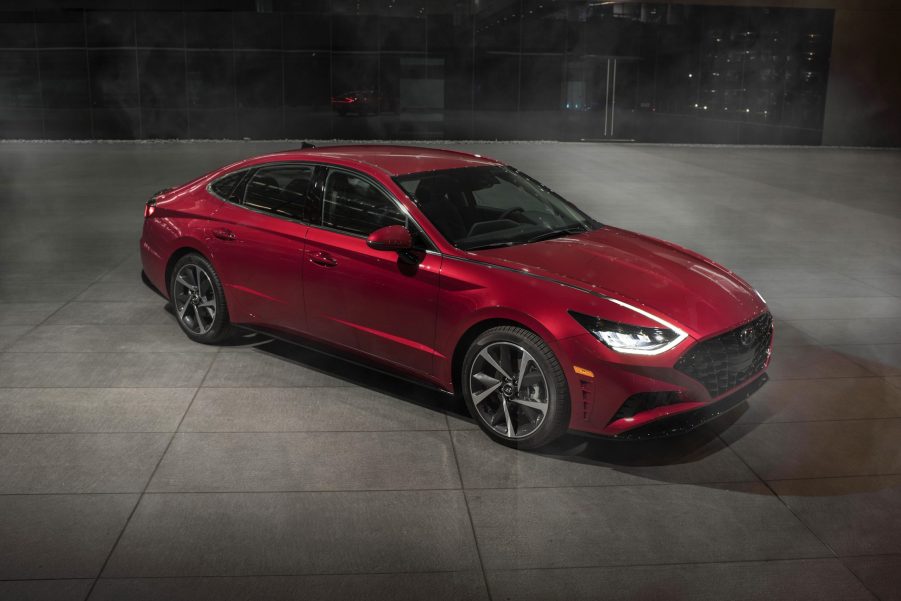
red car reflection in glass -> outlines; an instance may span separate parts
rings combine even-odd
[[[219,343],[238,326],[294,339],[322,341],[462,397],[479,426],[497,441],[521,448],[536,448],[552,441],[568,429],[623,438],[650,437],[689,429],[740,403],[763,383],[771,352],[773,325],[764,300],[753,288],[729,270],[689,250],[653,238],[600,223],[531,178],[499,162],[476,155],[433,149],[375,145],[305,148],[242,161],[155,196],[146,207],[141,249],[145,278],[170,300],[184,333],[200,343]]]
[[[332,107],[339,115],[344,116],[350,114],[366,115],[379,113],[380,98],[373,90],[364,90],[362,91],[351,91],[336,95],[331,98],[331,103]]]

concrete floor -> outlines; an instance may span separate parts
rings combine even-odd
[[[218,349],[193,344],[182,335],[162,300],[140,284],[137,250],[143,203],[154,190],[179,183],[234,159],[292,145],[248,142],[187,144],[0,144],[0,599],[242,600],[247,599],[747,599],[901,599],[901,153],[892,151],[555,144],[486,144],[458,146],[506,160],[544,181],[603,221],[670,239],[719,259],[759,287],[779,321],[771,382],[742,409],[717,424],[682,438],[652,443],[613,443],[568,437],[548,453],[515,452],[488,442],[454,400],[310,351],[256,338]]]

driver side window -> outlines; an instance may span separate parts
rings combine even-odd
[[[342,171],[331,171],[328,175],[323,196],[322,217],[322,225],[353,234],[367,236],[377,229],[390,225],[407,225],[407,219],[393,201],[385,196],[381,191],[364,179]]]

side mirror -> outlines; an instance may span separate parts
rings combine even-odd
[[[374,250],[385,251],[402,251],[411,249],[413,246],[412,236],[409,230],[402,226],[398,225],[391,225],[379,229],[373,232],[368,236],[367,245]]]

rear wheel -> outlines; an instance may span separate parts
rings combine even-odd
[[[502,326],[487,330],[476,338],[464,358],[461,380],[464,398],[470,411],[481,428],[493,439],[508,446],[523,449],[534,449],[550,443],[565,432],[569,423],[570,403],[566,379],[559,362],[550,347],[536,334],[522,327]]]
[[[217,274],[208,260],[199,254],[191,253],[181,258],[173,268],[169,287],[171,301],[180,326],[187,336],[198,343],[212,344],[222,342],[232,335],[223,289]]]

